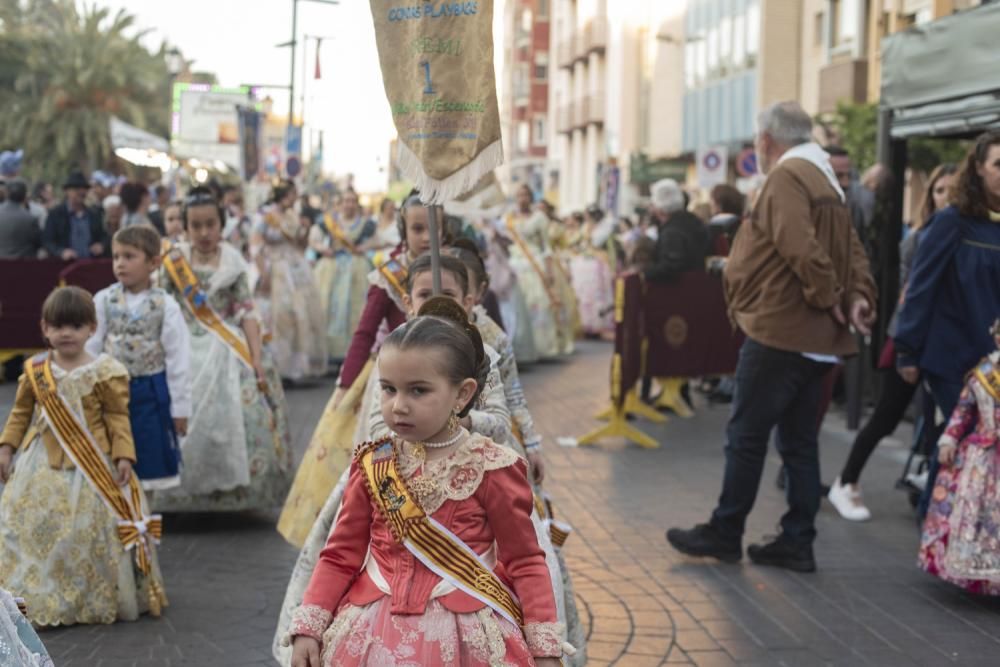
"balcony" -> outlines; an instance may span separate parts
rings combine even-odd
[[[571,109],[570,125],[572,129],[578,129],[586,126],[587,102],[586,96],[573,101]]]
[[[584,100],[583,120],[585,124],[603,126],[605,119],[605,97],[603,93],[589,94]]]
[[[569,134],[574,129],[572,123],[572,104],[565,104],[558,108],[556,118],[557,131],[562,134]]]
[[[559,42],[556,54],[558,67],[571,70],[575,61],[574,54],[574,40],[570,37]]]
[[[582,50],[585,56],[591,53],[599,53],[603,54],[606,50],[608,38],[608,26],[606,17],[602,16],[597,16],[592,19],[584,26]]]
[[[820,70],[820,90],[819,109],[821,113],[835,111],[839,102],[863,103],[867,101],[868,59],[849,59],[828,64]]]

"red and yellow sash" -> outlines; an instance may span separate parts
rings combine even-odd
[[[81,472],[118,521],[118,534],[126,550],[135,549],[135,560],[141,572],[147,576],[151,570],[151,544],[158,544],[162,533],[162,518],[159,514],[143,515],[142,498],[139,483],[134,474],[130,477],[128,498],[116,483],[105,456],[86,427],[70,408],[59,393],[52,373],[49,355],[45,353],[28,360],[25,366],[25,372],[44,417],[64,452]]]
[[[347,250],[353,254],[358,254],[359,251],[355,244],[352,242],[330,214],[324,214],[323,219],[324,227],[333,239],[334,239],[344,246]]]
[[[519,627],[523,626],[523,613],[517,600],[507,587],[471,548],[445,527],[431,517],[420,507],[397,469],[395,452],[391,440],[387,439],[374,443],[368,443],[360,448],[357,455],[361,467],[366,477],[369,494],[398,541],[429,569],[451,585],[482,602]]]
[[[980,363],[973,372],[975,376],[994,400],[1000,401],[1000,373],[988,358]]]
[[[224,321],[208,303],[206,295],[189,263],[180,250],[165,239],[163,245],[163,265],[172,282],[181,295],[185,304],[199,323],[230,347],[240,360],[252,369],[253,365],[250,350],[246,341]]]
[[[397,293],[400,299],[407,294],[405,284],[408,278],[408,271],[397,258],[390,258],[382,263],[377,255],[375,262],[379,272]]]

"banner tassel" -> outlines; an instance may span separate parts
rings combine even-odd
[[[435,179],[427,175],[419,158],[403,141],[399,141],[397,158],[400,171],[414,181],[414,185],[420,192],[422,201],[427,204],[443,204],[460,196],[473,189],[483,176],[491,172],[503,163],[503,150],[501,141],[497,140],[480,151],[473,160],[454,173],[442,180]]]

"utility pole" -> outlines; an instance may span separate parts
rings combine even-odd
[[[289,94],[289,110],[287,126],[290,129],[294,123],[296,51],[298,41],[297,38],[297,9],[299,0],[291,0],[293,9],[292,20],[292,31],[291,38],[289,42],[277,45],[279,47],[289,46],[291,48],[290,67]],[[339,0],[302,0],[306,1],[329,5],[339,5]]]

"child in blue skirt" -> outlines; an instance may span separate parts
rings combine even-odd
[[[178,303],[163,290],[152,285],[152,277],[160,265],[160,238],[153,226],[136,225],[117,231],[112,242],[113,269],[118,282],[96,294],[97,331],[87,344],[87,351],[94,355],[104,352],[115,358],[127,368],[130,378],[130,419],[137,457],[135,470],[145,490],[164,490],[180,484],[180,453],[178,437],[186,435],[187,423],[192,411],[189,332]]]

